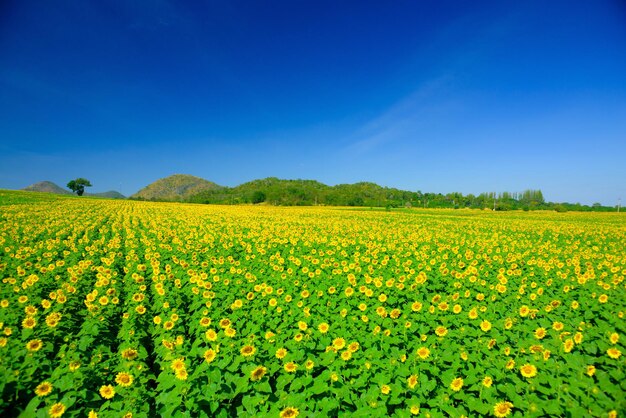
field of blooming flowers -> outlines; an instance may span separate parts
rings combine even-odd
[[[231,207],[51,197],[0,190],[0,416],[150,417],[155,416],[421,416],[617,416],[626,412],[626,319],[626,218],[617,214],[538,213],[443,210],[358,211],[325,208]]]

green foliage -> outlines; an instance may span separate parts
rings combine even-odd
[[[266,198],[265,192],[258,190],[253,193],[251,201],[256,204],[259,203],[265,202]]]
[[[68,181],[67,187],[79,196],[82,196],[84,193],[85,187],[90,187],[92,186],[89,180],[88,180],[84,178],[78,178],[69,182]]]
[[[232,188],[220,187],[205,190],[189,197],[186,201],[194,203],[221,204],[243,204],[267,202],[269,204],[279,206],[341,206],[364,207],[401,208],[451,208],[494,209],[498,211],[521,210],[553,210],[557,204],[545,202],[542,192],[538,190],[527,190],[521,193],[482,193],[477,196],[472,194],[464,195],[458,191],[446,194],[414,192],[381,186],[370,182],[361,182],[353,184],[340,184],[332,187],[313,180],[287,180],[271,177],[245,183]],[[591,211],[591,207],[578,204],[560,203],[567,211]],[[598,205],[592,209],[598,211],[611,211],[616,209]]]

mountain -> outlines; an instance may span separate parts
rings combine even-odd
[[[223,189],[223,187],[204,179],[190,175],[176,174],[171,176],[164,178],[158,180],[145,187],[138,192],[131,196],[131,199],[143,200],[166,201],[183,201],[187,200],[192,196],[207,191],[215,191]]]
[[[30,191],[41,192],[57,194],[65,195],[69,195],[73,194],[68,190],[64,189],[52,182],[48,181],[43,181],[28,186],[21,190]]]

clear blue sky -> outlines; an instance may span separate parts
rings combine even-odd
[[[328,184],[368,181],[409,190],[471,193],[541,189],[548,200],[614,205],[619,197],[626,201],[626,4],[622,1],[299,1],[269,2],[253,1],[53,1],[7,0],[0,2],[0,188],[18,189],[46,179],[63,186],[74,177],[90,178],[94,192],[115,189],[129,196],[156,179],[176,173],[190,173],[229,187],[262,177],[315,179]]]

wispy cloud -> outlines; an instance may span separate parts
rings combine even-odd
[[[449,73],[427,81],[405,98],[394,104],[386,110],[356,130],[353,135],[353,139],[347,147],[348,152],[365,153],[375,151],[379,148],[392,142],[404,140],[413,137],[418,137],[421,129],[430,124],[435,113],[439,113],[443,107],[449,107],[452,103],[451,99],[446,98],[448,87],[454,77]]]

